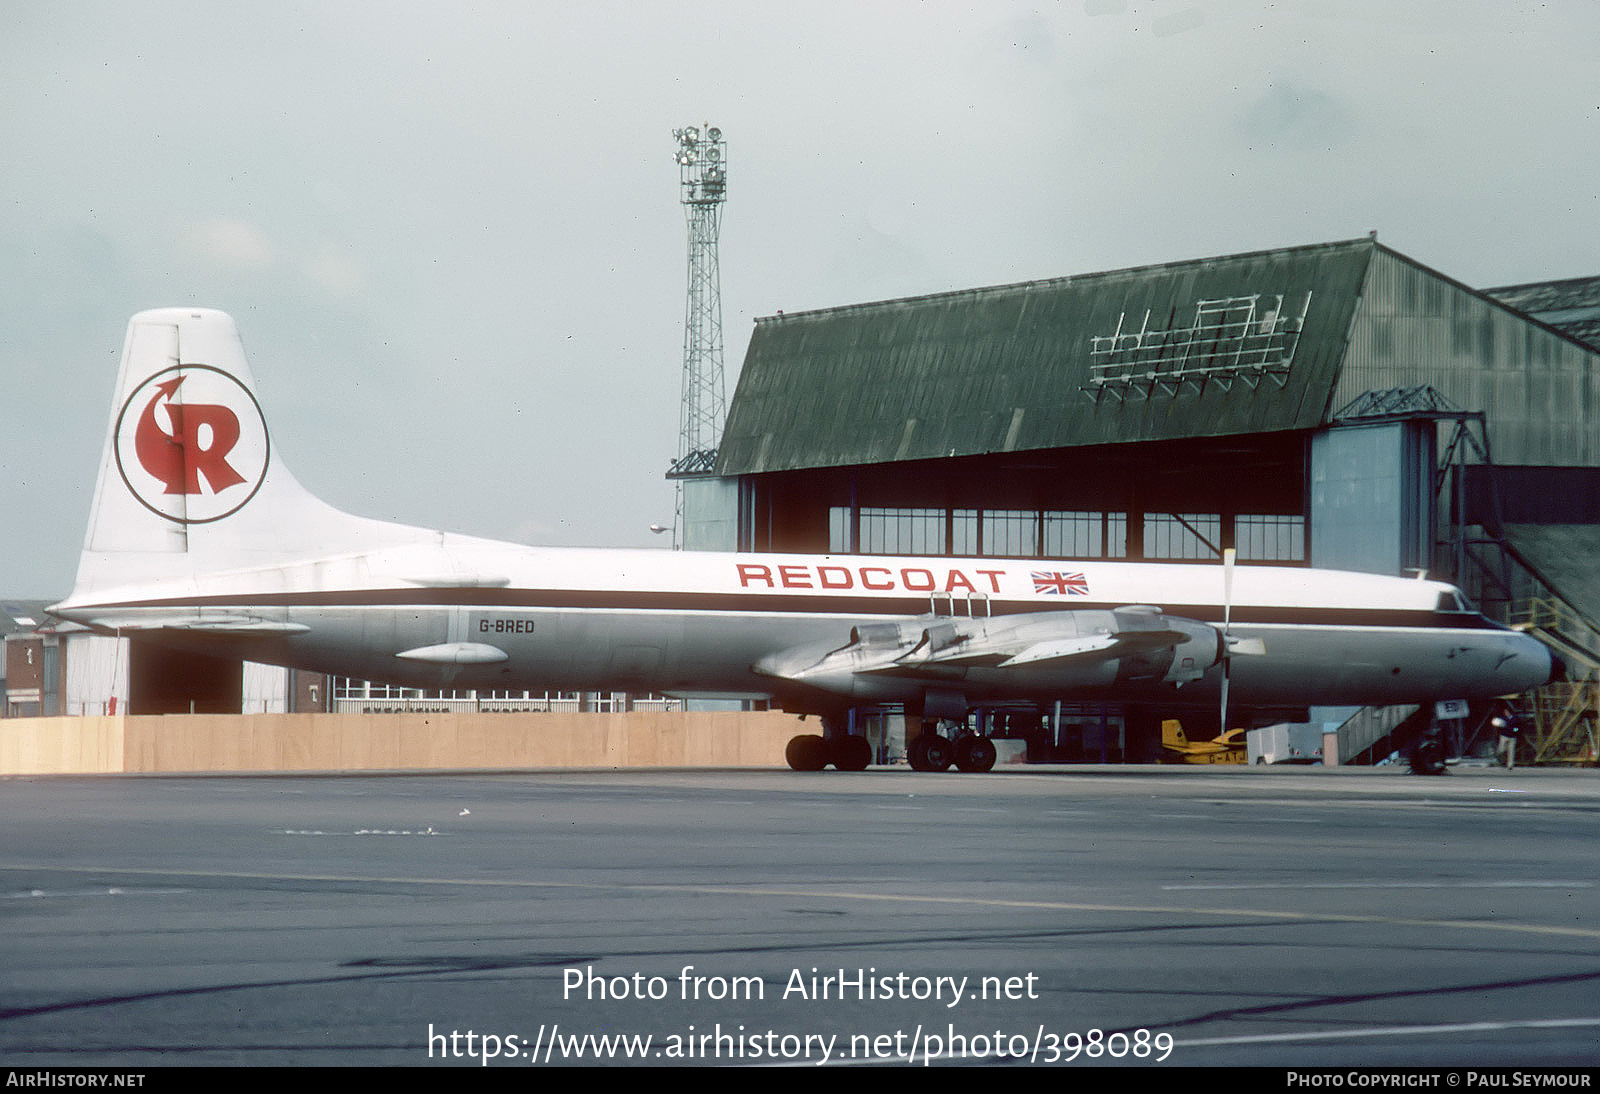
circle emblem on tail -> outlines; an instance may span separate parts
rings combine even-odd
[[[119,410],[113,441],[118,469],[131,494],[146,508],[167,519],[182,524],[210,523],[234,514],[252,499],[264,480],[271,450],[264,416],[252,392],[233,375],[207,364],[180,364],[155,373],[137,386]]]

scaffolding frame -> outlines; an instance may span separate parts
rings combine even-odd
[[[1504,538],[1502,512],[1484,411],[1462,411],[1430,385],[1365,392],[1334,415],[1334,420],[1374,422],[1423,419],[1453,427],[1434,468],[1434,506],[1440,516],[1434,548],[1435,568],[1450,577],[1486,614],[1542,640],[1566,668],[1565,678],[1547,683],[1521,700],[1519,712],[1532,731],[1528,744],[1536,763],[1595,764],[1600,758],[1596,732],[1600,722],[1600,626],[1568,601]],[[1468,524],[1465,469],[1473,462],[1485,468],[1489,490],[1487,524]]]
[[[1269,379],[1280,388],[1286,385],[1312,296],[1308,290],[1297,315],[1285,314],[1285,295],[1254,294],[1197,301],[1192,322],[1184,327],[1168,326],[1151,328],[1151,309],[1146,309],[1137,331],[1129,327],[1127,311],[1120,314],[1114,333],[1089,337],[1090,378],[1083,391],[1097,405],[1102,396],[1151,399],[1159,395],[1175,396],[1185,389],[1199,395],[1210,385],[1229,391],[1234,383],[1242,383],[1254,390]]]

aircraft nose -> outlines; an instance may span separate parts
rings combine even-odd
[[[1525,691],[1540,687],[1551,681],[1555,673],[1556,663],[1548,646],[1529,635],[1516,633],[1513,637],[1499,670],[1507,685],[1506,692]]]

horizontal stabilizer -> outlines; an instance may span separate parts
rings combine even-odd
[[[177,614],[157,616],[142,615],[123,622],[103,622],[98,625],[111,627],[121,633],[159,631],[177,631],[190,634],[257,636],[280,634],[285,635],[304,633],[311,629],[304,624],[270,620],[241,615],[235,616]]]

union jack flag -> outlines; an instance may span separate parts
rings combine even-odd
[[[1036,594],[1059,595],[1089,595],[1088,583],[1083,573],[1040,572],[1035,570],[1031,575],[1033,580]]]

